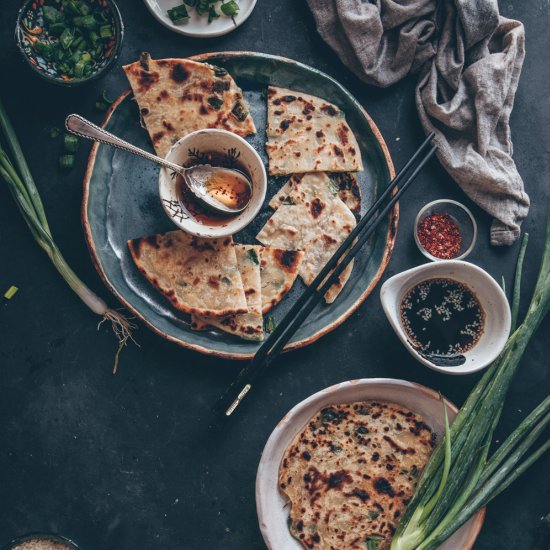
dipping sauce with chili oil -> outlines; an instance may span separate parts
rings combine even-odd
[[[477,297],[466,285],[448,278],[435,278],[423,281],[409,290],[402,300],[400,307],[401,322],[409,340],[419,353],[435,364],[445,366],[455,366],[465,363],[465,358],[463,354],[475,346],[484,332],[485,315]]]
[[[239,178],[230,174],[214,173],[212,177],[205,183],[210,195],[223,204],[232,208],[239,208],[250,201],[251,189]],[[189,190],[182,177],[178,175],[176,183],[176,192],[181,205],[184,212],[201,224],[212,226],[221,226],[226,224],[238,214],[224,214],[210,209],[202,203],[198,203],[193,195]],[[208,164],[230,168],[238,170],[249,177],[243,166],[236,160],[217,152],[202,153],[199,161],[187,163],[187,167],[199,164]]]

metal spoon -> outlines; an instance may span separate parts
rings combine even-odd
[[[239,170],[221,167],[215,167],[208,164],[202,164],[187,168],[171,162],[139,148],[123,140],[101,128],[79,115],[71,114],[66,118],[65,125],[68,131],[78,136],[116,147],[147,159],[181,175],[186,185],[197,200],[212,210],[225,214],[236,214],[244,210],[249,203],[252,193],[252,185],[249,177]],[[245,185],[247,200],[243,203],[233,206],[217,200],[210,192],[207,185],[209,180],[213,181],[214,176],[220,177],[224,175],[236,178]]]

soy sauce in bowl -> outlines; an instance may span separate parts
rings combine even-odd
[[[434,278],[420,282],[406,293],[400,304],[400,315],[403,328],[409,340],[419,353],[435,365],[444,366],[458,366],[465,362],[465,353],[476,345],[483,333],[485,321],[485,314],[477,297],[466,285],[452,279],[444,278]]]
[[[176,192],[182,208],[184,212],[203,225],[216,226],[224,225],[238,214],[229,214],[225,215],[219,212],[215,212],[203,204],[199,204],[184,182],[182,177],[177,175]],[[207,184],[209,193],[216,199],[230,207],[239,207],[247,203],[250,199],[250,188],[245,186],[239,178],[230,176],[226,177],[213,177]],[[250,178],[244,166],[235,158],[219,152],[214,151],[202,153],[185,166],[189,167],[199,164],[209,164],[213,166],[221,166],[238,170]]]

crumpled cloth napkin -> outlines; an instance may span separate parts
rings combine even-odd
[[[500,17],[497,0],[307,0],[321,37],[334,49],[342,61],[360,78],[368,84],[383,87],[390,86],[412,72],[418,74],[416,101],[419,116],[426,133],[435,132],[439,161],[468,196],[494,218],[491,229],[491,243],[495,245],[510,245],[519,238],[521,221],[528,215],[529,200],[513,159],[509,119],[525,54],[523,26],[521,22]]]

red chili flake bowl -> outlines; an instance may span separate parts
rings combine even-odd
[[[467,207],[456,201],[448,199],[441,199],[426,204],[419,212],[416,218],[414,228],[414,239],[421,253],[432,261],[439,261],[452,259],[457,260],[464,259],[474,248],[477,237],[477,225],[472,213]]]

